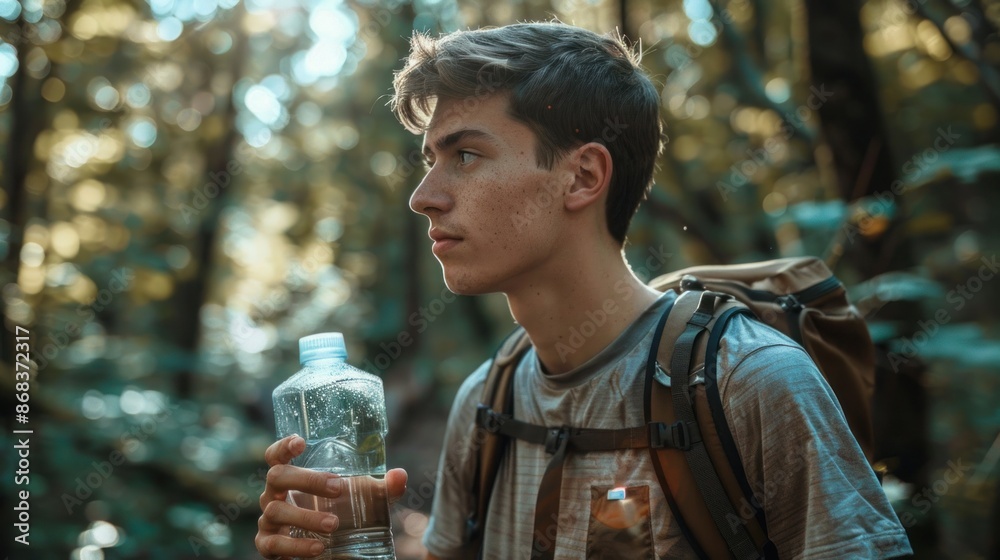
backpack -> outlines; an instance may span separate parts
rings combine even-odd
[[[467,520],[465,539],[482,553],[482,540],[493,484],[510,437],[541,444],[552,457],[543,475],[536,503],[531,559],[553,558],[559,510],[563,462],[567,453],[647,448],[668,503],[683,532],[700,558],[717,559],[778,558],[774,544],[768,539],[764,511],[753,495],[723,411],[716,375],[718,346],[728,321],[738,314],[754,317],[779,330],[802,345],[836,394],[851,430],[871,465],[873,458],[872,402],[875,379],[875,352],[865,322],[848,300],[844,287],[822,261],[811,256],[737,265],[692,267],[655,278],[648,285],[658,290],[678,293],[658,321],[645,368],[644,426],[607,429],[539,426],[513,419],[513,373],[531,343],[520,326],[500,345],[488,373],[475,421],[475,473],[472,491],[476,508]],[[671,387],[688,387],[689,391],[673,391]]]

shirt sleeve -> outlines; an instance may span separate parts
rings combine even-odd
[[[792,341],[781,337],[776,344],[758,345],[749,351],[725,356],[735,364],[728,376],[720,379],[720,390],[729,424],[755,498],[764,508],[769,536],[782,559],[892,558],[912,553],[906,534],[848,425],[834,393],[807,353]],[[749,319],[739,318],[744,322],[737,330],[757,330],[770,327],[748,325]],[[773,331],[762,338],[782,336]],[[761,336],[748,336],[749,340],[761,340]]]
[[[457,393],[449,416],[434,487],[430,521],[423,539],[424,546],[435,556],[445,559],[467,557],[472,551],[463,543],[467,518],[472,513],[474,505],[471,493],[473,476],[475,411],[480,398],[491,360],[487,361],[465,380]],[[416,489],[423,494],[431,494],[425,490]]]

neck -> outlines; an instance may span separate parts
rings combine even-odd
[[[553,261],[548,273],[542,272],[517,287],[505,291],[514,320],[525,328],[547,374],[565,373],[586,362],[606,347],[662,294],[648,287],[634,275],[617,245],[607,245],[601,250],[594,250],[594,245],[578,244],[576,250],[570,249]]]

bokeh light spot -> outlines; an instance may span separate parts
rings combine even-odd
[[[248,88],[245,98],[245,103],[248,110],[262,122],[269,125],[276,123],[281,115],[281,104],[273,91],[261,85],[255,85]]]
[[[790,87],[787,80],[780,78],[774,78],[768,81],[765,87],[765,93],[769,99],[776,103],[785,103],[790,97]]]
[[[697,20],[690,23],[688,27],[688,34],[693,42],[700,46],[710,46],[717,40],[717,32],[714,26],[708,20]]]
[[[65,83],[61,80],[53,77],[46,80],[43,84],[41,90],[41,94],[44,99],[52,103],[56,103],[62,100],[66,91]]]
[[[0,43],[0,78],[7,78],[15,74],[19,66],[16,49],[12,45],[5,43]]]
[[[20,2],[13,0],[0,0],[0,17],[9,21],[15,21],[21,12]]]
[[[177,17],[168,17],[160,22],[157,28],[157,34],[162,40],[170,42],[179,38],[183,30],[183,23]]]
[[[379,151],[372,155],[370,161],[370,165],[373,173],[380,176],[385,177],[390,175],[396,170],[396,159],[391,153],[384,151]]]
[[[788,200],[784,194],[777,192],[772,192],[764,198],[762,206],[764,211],[769,215],[773,217],[781,216],[787,210],[788,204]]]
[[[33,242],[28,242],[23,245],[21,250],[20,257],[21,262],[26,266],[31,267],[38,267],[44,262],[45,252],[43,247],[37,243]]]
[[[140,108],[146,106],[150,100],[150,90],[144,83],[136,83],[131,85],[126,92],[126,101],[132,108]]]

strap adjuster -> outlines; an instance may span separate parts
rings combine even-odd
[[[783,311],[789,312],[799,311],[805,307],[794,294],[788,294],[783,296],[779,296],[776,300]]]
[[[693,443],[701,442],[700,432],[696,423],[692,422],[688,423],[678,421],[668,425],[662,422],[652,422],[649,424],[650,432],[650,447],[657,449],[666,447],[686,451],[690,449]]]
[[[504,415],[499,414],[485,404],[479,403],[477,407],[476,418],[476,424],[490,433],[495,434],[500,432],[504,419]]]
[[[696,276],[689,274],[684,274],[680,281],[680,292],[689,291],[704,291],[705,289],[701,281]]]
[[[559,428],[550,428],[546,430],[546,435],[544,444],[546,452],[550,454],[555,454],[563,444],[563,440],[569,437],[569,427],[561,427]]]

